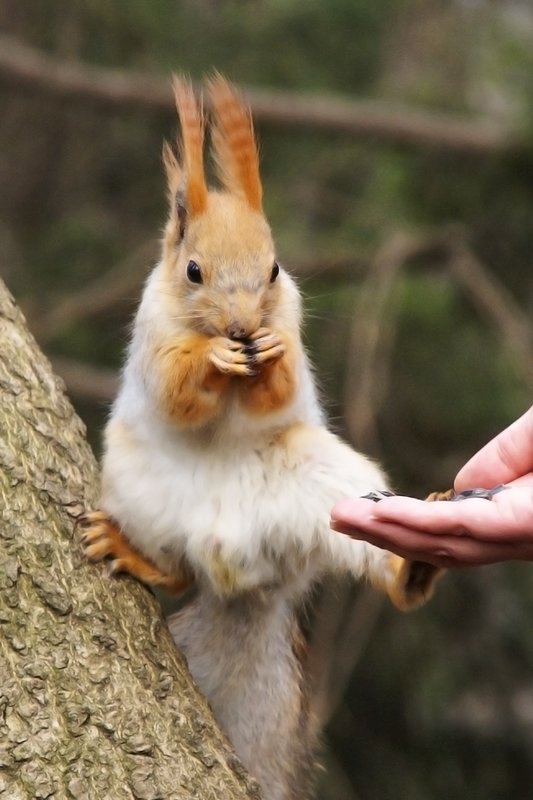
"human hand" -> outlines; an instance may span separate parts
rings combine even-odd
[[[377,503],[362,498],[342,500],[332,511],[332,528],[353,538],[362,539],[409,559],[425,561],[440,567],[471,566],[516,559],[533,560],[533,408],[481,449],[460,471],[455,482],[455,489],[459,492],[467,488],[505,483],[509,488],[496,494],[491,501],[474,498],[456,502],[427,502],[405,497],[388,497]]]
[[[360,498],[343,500],[332,511],[332,528],[356,539],[362,539],[411,560],[425,561],[439,567],[471,566],[518,559],[526,560],[533,559],[533,486],[516,486],[500,492],[491,501],[475,498],[454,502],[438,502],[430,503],[412,498],[402,497],[385,498],[378,503]]]

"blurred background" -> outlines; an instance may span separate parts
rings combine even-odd
[[[25,312],[35,336],[68,386],[96,452],[141,285],[158,256],[158,239],[165,220],[165,189],[160,160],[162,139],[174,137],[177,127],[169,86],[171,71],[185,71],[198,78],[215,67],[247,89],[261,145],[266,210],[277,239],[279,259],[299,280],[307,306],[305,334],[333,427],[358,447],[383,461],[397,490],[418,496],[450,486],[456,471],[473,451],[530,406],[533,378],[531,249],[533,241],[533,5],[527,0],[132,0],[128,3],[81,0],[0,0],[0,272]],[[428,608],[403,617],[364,587],[340,586],[319,594],[309,631],[316,711],[326,725],[324,771],[320,780],[320,800],[449,799],[490,800],[529,797],[533,771],[533,566],[520,564],[447,574]]]

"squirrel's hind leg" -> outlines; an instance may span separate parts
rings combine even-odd
[[[101,511],[86,513],[82,519],[82,523],[86,529],[82,537],[82,541],[87,557],[92,561],[100,561],[107,558],[111,559],[110,569],[112,574],[123,573],[128,573],[144,583],[154,586],[160,586],[174,593],[181,593],[189,587],[192,581],[191,576],[184,574],[180,576],[170,575],[163,572],[151,561],[145,557],[133,547],[116,522]]]
[[[412,610],[422,605],[431,597],[436,582],[443,573],[443,569],[419,560],[407,560],[392,554],[392,565],[395,575],[394,583],[388,590],[393,603],[402,610]],[[457,496],[453,488],[443,492],[434,491],[425,498],[427,502],[451,501]]]
[[[417,560],[407,560],[391,553],[390,562],[394,575],[394,580],[386,589],[391,600],[397,608],[403,611],[413,610],[425,604],[432,596],[436,582],[443,572],[440,568],[428,563]]]

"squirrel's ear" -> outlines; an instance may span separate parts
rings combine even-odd
[[[254,210],[262,211],[262,189],[259,171],[259,160],[250,109],[243,101],[232,86],[217,73],[207,84],[213,111],[213,121],[211,133],[213,153],[218,174],[224,187],[231,193],[243,197]]]
[[[203,158],[204,124],[202,110],[195,97],[190,81],[180,77],[175,77],[173,82],[176,106],[179,117],[181,130],[180,165],[170,149],[170,159],[167,151],[168,166],[165,160],[165,166],[168,174],[174,174],[177,168],[181,178],[172,195],[176,196],[176,191],[181,190],[185,201],[184,205],[190,218],[205,212],[207,204],[207,196],[208,192],[205,180]]]
[[[175,195],[174,199],[176,214],[177,214],[179,233],[179,240],[183,239],[188,214],[185,197],[183,191],[178,191]]]
[[[162,158],[166,176],[169,196],[170,199],[174,198],[183,180],[183,174],[175,154],[170,144],[166,140],[163,144],[162,153]]]
[[[169,225],[170,231],[173,235],[174,244],[179,243],[183,237],[187,218],[187,203],[185,193],[182,188],[184,181],[183,173],[176,156],[171,146],[166,142],[163,143],[162,157],[166,175],[170,208],[170,214]]]

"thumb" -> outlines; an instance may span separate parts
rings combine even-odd
[[[514,480],[533,470],[533,406],[527,412],[487,444],[471,458],[459,472],[455,480],[454,487],[459,492],[467,488],[480,487],[488,488],[500,483],[506,483]]]

